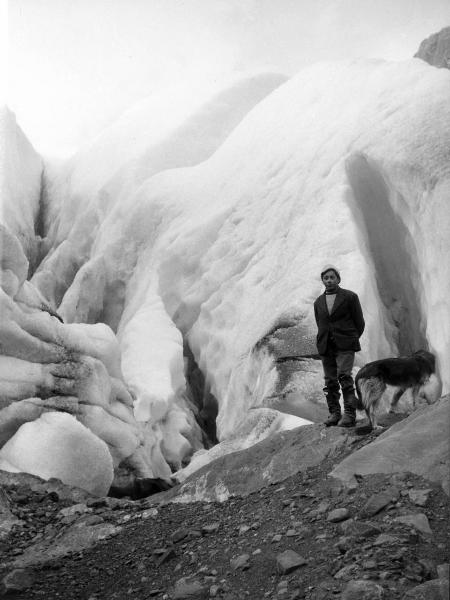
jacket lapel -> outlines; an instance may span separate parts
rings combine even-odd
[[[342,289],[338,288],[335,300],[330,314],[332,314],[339,306],[344,300],[344,295],[341,290]]]
[[[328,310],[326,302],[326,297],[325,293],[323,293],[320,298],[320,310],[326,314],[327,316],[328,314]]]

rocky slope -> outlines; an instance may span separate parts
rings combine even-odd
[[[437,67],[450,69],[450,27],[447,27],[427,38],[421,43],[418,51],[415,55],[416,58],[420,58],[432,65]]]
[[[44,482],[32,476],[0,473],[3,492],[0,498],[0,549],[1,553],[0,574],[3,594],[22,600],[40,597],[95,600],[124,598],[172,600],[186,598],[256,599],[269,598],[324,600],[333,598],[352,599],[448,598],[448,536],[449,504],[440,481],[432,481],[409,471],[403,471],[400,459],[392,472],[340,479],[328,474],[367,450],[376,449],[382,437],[417,420],[416,414],[388,428],[402,417],[389,415],[383,422],[388,429],[383,435],[357,436],[354,431],[313,425],[273,436],[250,449],[230,455],[225,469],[219,461],[190,476],[181,486],[136,502],[127,499],[95,498],[55,481]],[[203,486],[204,496],[212,499],[217,490],[217,479],[229,476],[222,487],[228,490],[227,502],[185,502],[187,491]],[[439,403],[448,411],[448,397]],[[448,468],[448,456],[440,456]]]

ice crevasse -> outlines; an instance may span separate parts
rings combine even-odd
[[[120,439],[120,427],[133,432],[135,442],[115,453],[116,466],[135,455],[134,469],[164,478],[203,445],[196,418],[207,396],[217,401],[217,438],[228,451],[259,440],[270,432],[303,424],[305,420],[262,407],[264,399],[273,392],[277,377],[273,360],[257,344],[283,315],[294,315],[308,336],[315,336],[312,302],[321,291],[320,268],[327,261],[340,265],[343,286],[359,293],[367,322],[359,362],[427,347],[437,354],[444,391],[449,389],[450,355],[448,254],[450,227],[450,73],[414,60],[398,63],[371,61],[314,64],[284,84],[276,80],[243,108],[242,94],[235,87],[227,102],[239,113],[226,131],[217,132],[217,114],[225,106],[212,100],[174,128],[169,128],[134,152],[129,148],[119,163],[88,186],[82,172],[108,163],[108,152],[118,152],[113,140],[124,134],[120,128],[89,148],[89,161],[81,154],[68,165],[48,171],[42,214],[42,259],[27,284],[24,275],[8,297],[19,310],[18,293],[38,294],[70,324],[51,325],[61,332],[79,327],[76,334],[88,339],[90,328],[109,326],[115,333],[121,372],[109,373],[116,386],[104,402],[104,410],[117,418],[115,440]],[[90,346],[79,349],[84,376],[87,403],[95,404],[91,379],[112,352],[96,353]],[[194,399],[186,387],[188,352],[205,379],[201,396]],[[83,424],[112,448],[111,439],[86,417]],[[74,397],[80,406],[80,392],[63,392],[53,396]],[[35,364],[37,359],[15,352],[14,357]],[[188,152],[195,140],[195,157]],[[18,231],[6,222],[13,237]]]

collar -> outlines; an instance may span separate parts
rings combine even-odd
[[[329,293],[326,289],[324,292],[325,295],[336,295],[339,291],[340,289],[338,285],[335,291],[330,291]]]

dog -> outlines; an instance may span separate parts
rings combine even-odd
[[[360,428],[360,434],[377,428],[376,411],[387,385],[399,387],[392,398],[391,410],[396,406],[400,398],[407,389],[411,388],[414,402],[421,388],[435,372],[436,364],[435,357],[431,352],[420,350],[408,357],[390,358],[370,362],[360,369],[355,378],[356,398],[355,408],[359,410],[365,410],[370,426]],[[430,403],[430,399],[425,395],[425,399]]]

